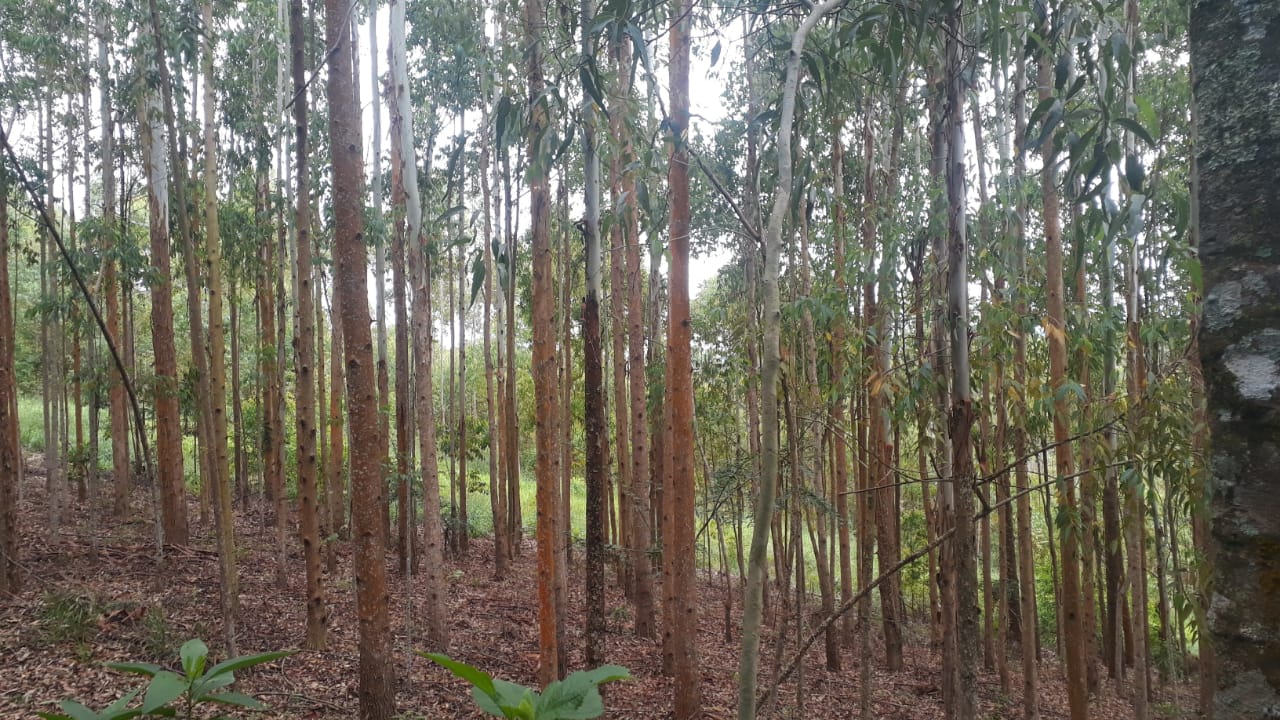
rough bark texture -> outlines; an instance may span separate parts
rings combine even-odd
[[[1023,695],[1023,717],[1027,720],[1037,720],[1039,716],[1039,671],[1036,629],[1034,560],[1027,458],[1029,442],[1026,426],[1026,403],[1013,403],[1013,452],[1018,461],[1015,468],[1016,519],[1021,588],[1020,598],[1022,619],[1020,641]],[[1014,129],[1016,138],[1026,133],[1026,103],[1024,99],[1026,82],[1025,55],[1020,53],[1016,65],[1014,92]],[[1025,221],[1027,207],[1026,194],[1019,194],[1016,207],[1015,269],[1020,277],[1025,275],[1026,261]],[[1018,332],[1014,345],[1013,372],[1015,387],[1025,388],[1027,379],[1027,340],[1025,332]],[[1014,167],[1015,184],[1025,177],[1025,155],[1017,152]],[[1026,293],[1017,292],[1014,308],[1020,318],[1027,314]]]
[[[691,0],[676,0],[670,34],[670,61],[669,72],[672,145],[668,171],[670,214],[670,259],[667,355],[668,438],[668,464],[670,519],[664,526],[664,557],[670,557],[668,581],[674,602],[665,607],[664,631],[669,634],[675,690],[675,718],[682,720],[700,715],[701,697],[697,660],[698,608],[695,568],[695,487],[693,425],[694,403],[692,381],[689,291],[689,244],[690,222],[688,129],[689,125],[689,85]]]
[[[523,11],[527,90],[529,97],[528,153],[533,164],[543,166],[529,171],[529,182],[532,243],[532,319],[533,331],[531,361],[535,392],[537,582],[539,598],[539,655],[538,682],[544,686],[562,676],[557,628],[556,577],[558,530],[557,501],[561,459],[556,419],[559,414],[556,345],[554,319],[553,254],[550,238],[550,190],[545,158],[540,158],[539,136],[548,123],[546,104],[540,98],[544,85],[541,28],[544,22],[542,0],[525,0]]]
[[[225,332],[223,317],[222,249],[218,219],[217,180],[217,126],[214,84],[213,59],[215,38],[210,35],[213,27],[212,2],[202,6],[205,29],[202,58],[204,81],[204,196],[210,363],[209,370],[210,392],[208,399],[212,420],[210,478],[214,502],[220,569],[225,648],[229,655],[236,655],[236,620],[239,610],[238,586],[229,459],[226,401]]]
[[[408,270],[414,287],[412,314],[415,372],[416,421],[420,432],[419,458],[422,468],[425,542],[421,551],[425,566],[425,630],[431,649],[442,652],[448,650],[449,632],[443,597],[444,535],[441,522],[433,380],[433,347],[431,297],[431,268],[427,264],[423,246],[421,198],[417,182],[417,159],[405,55],[405,4],[397,1],[391,6],[390,38],[392,100],[391,125],[396,136],[401,168],[399,193],[403,197],[405,222],[405,250],[408,256]]]
[[[169,223],[168,166],[165,154],[167,142],[158,100],[153,94],[144,101],[141,122],[145,170],[148,184],[149,229],[151,264],[155,271],[150,276],[152,337],[155,361],[155,397],[157,477],[161,499],[162,529],[164,541],[169,544],[187,544],[188,528],[183,475],[183,457],[178,389],[177,360],[173,312]]]
[[[653,537],[651,515],[648,387],[645,360],[645,331],[644,280],[641,262],[641,241],[638,228],[638,211],[635,195],[636,184],[634,173],[626,173],[623,178],[623,191],[626,195],[625,221],[629,389],[630,393],[631,477],[630,545],[635,587],[635,635],[652,639],[656,631],[651,549]],[[634,157],[632,138],[628,132],[623,148],[624,156],[628,164]]]
[[[187,283],[187,303],[192,362],[202,400],[210,396],[208,369],[199,290],[201,286],[200,274],[195,256],[195,248],[185,180],[189,175],[184,146],[180,148],[173,92],[173,82],[166,56],[163,39],[162,25],[156,0],[148,0],[151,34],[154,44],[155,65],[158,69],[165,127],[169,137],[168,156],[175,181],[171,184],[178,215],[178,225]],[[211,424],[208,402],[197,402],[197,453],[202,482],[207,482],[210,474],[207,451],[209,428]]]
[[[1068,439],[1071,434],[1067,394],[1062,389],[1066,379],[1067,362],[1062,239],[1060,225],[1060,201],[1057,189],[1052,154],[1048,149],[1053,147],[1053,132],[1045,141],[1045,166],[1041,173],[1046,265],[1046,311],[1045,326],[1049,358],[1050,386],[1054,395],[1053,417],[1056,475],[1059,479],[1057,502],[1059,514],[1074,521],[1078,512],[1074,487],[1075,463]],[[1077,527],[1063,526],[1058,528],[1061,538],[1062,562],[1062,598],[1061,609],[1065,632],[1068,696],[1072,720],[1083,720],[1088,717],[1088,697],[1081,608],[1079,533]],[[1042,101],[1052,95],[1050,64],[1054,61],[1047,56],[1041,58],[1038,70],[1039,97]]]
[[[317,519],[317,482],[318,478],[315,363],[317,346],[310,229],[311,213],[308,125],[304,57],[305,48],[301,0],[290,3],[289,26],[291,49],[291,69],[294,92],[293,118],[295,125],[295,167],[297,186],[295,215],[296,329],[295,337],[297,469],[299,512],[299,538],[303,550],[306,580],[306,646],[311,649],[322,649],[326,642],[328,618],[322,583],[320,561],[320,541]],[[283,495],[283,481],[277,490]],[[264,329],[270,324],[264,317]]]
[[[975,531],[973,510],[976,487],[971,435],[974,419],[973,399],[970,387],[967,251],[965,211],[964,154],[962,72],[960,45],[962,41],[961,1],[955,0],[947,19],[947,111],[944,131],[949,135],[945,177],[948,203],[947,308],[947,326],[950,336],[952,394],[951,398],[949,435],[952,445],[955,537],[953,541],[956,662],[956,685],[950,717],[969,720],[976,716],[977,655],[979,642]]]
[[[583,147],[585,187],[583,232],[586,246],[585,269],[587,292],[583,308],[582,325],[585,371],[584,405],[586,446],[586,571],[585,575],[586,617],[585,659],[589,668],[604,662],[606,622],[605,603],[606,479],[608,470],[607,433],[600,310],[602,290],[602,264],[600,236],[600,164],[596,142],[596,124],[599,119],[590,97],[583,97]],[[582,34],[582,53],[584,60],[595,55],[588,30],[593,12],[593,0],[581,0]]]
[[[629,129],[626,114],[630,105],[629,65],[622,63],[623,42],[611,42],[609,52],[620,80],[610,100],[609,130],[616,144],[610,158],[609,176],[611,197],[614,204],[615,220],[610,226],[609,245],[609,286],[610,304],[609,331],[612,342],[612,358],[614,413],[614,455],[617,463],[616,482],[618,493],[617,533],[613,544],[624,549],[618,567],[620,584],[629,599],[635,601],[635,584],[632,548],[632,497],[629,396],[627,382],[627,338],[626,309],[628,298],[625,270],[626,252],[624,229],[631,214],[623,196],[623,166],[627,162]]]
[[[19,441],[15,367],[15,331],[9,265],[8,178],[3,159],[0,159],[0,593],[17,593],[21,588],[20,566],[18,562],[18,536],[17,499],[22,463]]]
[[[360,717],[364,720],[387,720],[395,714],[391,632],[388,611],[389,601],[384,558],[386,539],[381,530],[383,498],[382,466],[386,448],[379,431],[373,345],[370,322],[362,195],[363,175],[360,137],[356,134],[359,106],[354,92],[347,0],[327,0],[325,10],[326,46],[331,48],[327,83],[329,106],[329,136],[333,157],[335,292],[342,298],[343,361],[346,367],[347,421],[353,430],[350,455],[352,494],[352,534],[354,546],[359,642],[359,693]]]
[[[1200,237],[1204,279],[1204,315],[1200,335],[1211,435],[1209,466],[1213,484],[1212,532],[1216,569],[1209,619],[1218,661],[1217,719],[1280,717],[1280,491],[1280,289],[1280,236],[1275,229],[1280,216],[1280,188],[1273,171],[1280,163],[1280,125],[1276,121],[1275,98],[1280,91],[1280,5],[1262,0],[1199,0],[1192,6],[1191,41],[1195,102],[1201,110],[1198,144]]]
[[[122,336],[122,326],[120,304],[120,287],[115,260],[115,245],[120,241],[116,234],[116,192],[114,136],[114,116],[111,106],[111,94],[104,90],[101,94],[101,123],[102,215],[104,263],[102,273],[102,281],[107,329],[112,341],[119,347]],[[128,450],[128,424],[126,400],[123,379],[114,367],[109,373],[109,412],[113,475],[113,513],[116,518],[122,518],[128,510],[128,501],[131,485]],[[107,89],[111,69],[108,49],[111,42],[111,26],[107,20],[99,19],[100,32],[98,57],[99,73],[102,87]],[[58,463],[56,448],[51,447],[50,481]],[[51,509],[56,508],[58,493],[51,495]]]

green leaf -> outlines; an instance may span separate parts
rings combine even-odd
[[[722,46],[720,40],[717,40],[710,53],[710,62],[709,67],[712,68],[716,65],[720,57]]]
[[[87,707],[75,701],[69,700],[63,700],[59,704],[66,717],[72,720],[100,720],[98,714]]]
[[[468,309],[474,306],[478,293],[482,286],[486,273],[486,268],[482,254],[477,253],[473,261],[470,300],[468,305]]]
[[[632,40],[635,54],[641,61],[648,75],[652,75],[653,73],[647,46],[641,29],[633,23],[628,22],[624,27],[624,31]]]
[[[592,670],[586,671],[577,671],[566,678],[566,682],[575,676],[581,676],[590,682],[594,685],[600,685],[616,681],[628,679],[632,677],[626,668],[618,665],[604,665]]]
[[[187,681],[183,677],[169,671],[162,671],[154,676],[148,686],[141,708],[142,713],[151,713],[165,706],[185,693],[189,686]]]
[[[276,651],[265,653],[238,657],[221,662],[214,666],[205,674],[208,678],[224,673],[231,673],[246,668],[270,662],[296,654],[298,651]]]
[[[512,103],[509,96],[503,95],[500,99],[495,110],[495,144],[499,147],[505,147],[506,143],[506,137],[509,129],[508,125],[510,114],[512,110]]]
[[[498,704],[495,698],[487,694],[477,687],[472,687],[472,697],[477,706],[484,712],[497,717],[510,717]]]
[[[198,699],[207,695],[218,689],[229,686],[235,682],[235,678],[234,673],[221,673],[215,676],[206,676],[198,679],[194,684],[192,690],[192,694]]]
[[[550,684],[538,699],[535,708],[536,717],[540,720],[588,720],[599,717],[604,711],[603,702],[598,690],[592,684],[576,691],[564,681]]]
[[[594,63],[589,61],[582,63],[579,67],[579,76],[585,92],[589,95],[594,103],[607,118],[608,114],[603,96],[599,88],[598,76]]]
[[[1153,148],[1157,145],[1156,141],[1144,127],[1133,118],[1116,118],[1115,122],[1125,128],[1133,132],[1139,138]]]
[[[257,699],[241,693],[233,691],[229,691],[206,696],[207,700],[218,703],[248,708],[258,710],[266,708],[266,705]]]
[[[456,676],[466,681],[486,695],[496,699],[495,686],[492,676],[473,666],[453,659],[443,653],[430,653],[418,652],[419,655],[440,665]]]
[[[180,650],[181,663],[188,681],[193,680],[202,674],[207,660],[208,647],[201,639],[191,639],[184,643]]]
[[[493,683],[494,690],[493,697],[499,706],[508,711],[518,711],[523,707],[533,708],[533,704],[537,697],[533,690],[522,685],[494,678]]]
[[[118,720],[129,717],[134,717],[141,714],[141,710],[124,710],[141,691],[141,687],[130,691],[110,705],[103,711],[103,715],[107,715]]]

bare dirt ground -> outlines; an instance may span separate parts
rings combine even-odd
[[[138,489],[133,498],[133,520],[114,522],[104,505],[91,522],[87,505],[77,502],[58,529],[51,529],[38,458],[32,458],[20,506],[24,592],[0,599],[0,718],[35,718],[38,711],[56,711],[58,699],[73,698],[99,709],[139,682],[102,665],[110,661],[146,661],[176,665],[177,648],[189,637],[202,637],[221,660],[217,559],[211,526],[198,524],[198,505],[192,500],[193,545],[167,549],[168,570],[158,582],[149,491]],[[533,544],[528,540],[508,577],[494,578],[491,542],[477,538],[467,558],[448,560],[448,606],[452,624],[451,655],[509,681],[533,684],[537,662],[537,618]],[[237,689],[263,699],[272,709],[245,717],[339,720],[357,717],[357,634],[351,560],[346,543],[337,543],[338,571],[325,578],[331,617],[328,649],[303,652],[240,676]],[[260,499],[250,508],[236,510],[240,579],[239,651],[245,653],[297,648],[304,636],[303,569],[298,543],[290,537],[287,589],[275,588],[274,531],[266,526]],[[400,577],[389,554],[398,710],[405,719],[486,718],[471,703],[468,686],[412,651],[425,648],[414,621],[422,607],[409,602],[420,579]],[[660,644],[630,635],[630,613],[624,597],[610,590],[609,661],[628,667],[634,679],[607,686],[605,718],[644,720],[671,717],[672,681],[661,672]],[[740,604],[735,597],[730,638],[724,636],[724,579],[705,578],[700,588],[702,622],[698,643],[706,718],[734,718]],[[938,653],[925,642],[908,646],[905,671],[884,672],[873,651],[871,715],[876,718],[927,720],[943,717]],[[820,642],[810,651],[799,677],[783,686],[773,716],[791,718],[858,718],[860,657],[850,649],[840,673],[825,671]],[[1011,655],[1011,691],[1003,693],[996,673],[983,671],[978,686],[980,718],[1021,718],[1021,684],[1015,655]],[[567,636],[572,669],[581,669],[583,598],[580,550],[571,573]],[[1068,717],[1061,669],[1046,650],[1041,683],[1041,710],[1044,718]],[[1158,718],[1194,717],[1194,690],[1184,684],[1158,689],[1153,711]],[[1132,714],[1129,704],[1106,679],[1092,706],[1095,718],[1123,718]],[[761,684],[772,678],[776,640],[768,627],[762,657]]]

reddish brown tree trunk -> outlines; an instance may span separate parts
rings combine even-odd
[[[368,295],[367,258],[363,218],[363,172],[360,137],[356,134],[359,106],[353,87],[348,1],[326,0],[325,16],[326,38],[330,61],[327,84],[329,105],[329,136],[333,159],[335,293],[340,297],[344,363],[346,367],[347,421],[353,431],[351,453],[352,515],[359,635],[359,691],[361,720],[389,720],[395,713],[395,689],[385,561],[385,538],[381,530],[384,495],[382,468],[386,446],[380,437]]]
[[[695,567],[695,507],[696,497],[693,434],[693,401],[689,291],[689,235],[690,229],[688,133],[689,121],[689,85],[691,0],[675,0],[670,35],[670,119],[672,143],[668,174],[670,213],[670,259],[667,355],[668,438],[667,503],[671,510],[664,524],[664,565],[671,569],[665,580],[671,585],[669,595],[674,601],[665,608],[665,629],[673,659],[672,668],[675,685],[675,717],[679,720],[694,718],[701,712],[701,693],[697,660],[698,606]]]

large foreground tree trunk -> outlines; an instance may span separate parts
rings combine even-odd
[[[386,447],[380,436],[368,294],[367,263],[363,216],[363,172],[360,137],[357,133],[359,106],[354,90],[349,24],[349,0],[327,0],[325,10],[326,46],[331,48],[327,85],[329,106],[329,133],[333,159],[335,290],[340,299],[344,362],[346,366],[347,419],[352,432],[350,455],[352,498],[352,535],[355,546],[355,566],[359,636],[359,703],[361,720],[387,720],[395,714],[394,693],[395,689],[385,559],[386,539],[382,530],[383,481],[381,472]]]
[[[695,487],[693,430],[693,397],[691,355],[691,327],[689,301],[689,243],[690,221],[688,127],[689,123],[689,84],[691,0],[676,0],[670,35],[670,92],[672,145],[668,173],[670,211],[669,308],[667,335],[668,452],[666,502],[671,514],[664,521],[664,567],[669,569],[670,596],[673,600],[664,609],[664,632],[669,633],[675,689],[675,718],[682,720],[699,715],[701,702],[696,642],[698,632],[695,563]]]
[[[541,132],[548,124],[547,105],[538,98],[546,85],[543,74],[541,28],[544,22],[542,0],[524,0],[525,58],[530,114],[528,133],[528,151],[534,167],[529,173],[532,250],[532,321],[533,327],[531,369],[535,388],[536,496],[537,573],[539,604],[539,657],[538,682],[544,686],[562,676],[557,626],[556,575],[558,531],[557,501],[561,459],[555,419],[559,413],[558,402],[557,361],[555,348],[553,268],[550,235],[550,192],[545,160],[538,159]]]
[[[1280,4],[1200,0],[1191,7],[1191,58],[1195,73],[1194,91],[1200,120],[1198,144],[1200,237],[1204,279],[1204,316],[1200,339],[1211,434],[1209,465],[1213,484],[1213,544],[1216,555],[1215,591],[1208,617],[1217,655],[1219,684],[1215,706],[1217,719],[1280,717],[1280,510],[1280,331],[1280,232],[1280,188],[1273,171],[1280,163],[1280,128],[1275,119],[1275,97],[1280,80]]]

